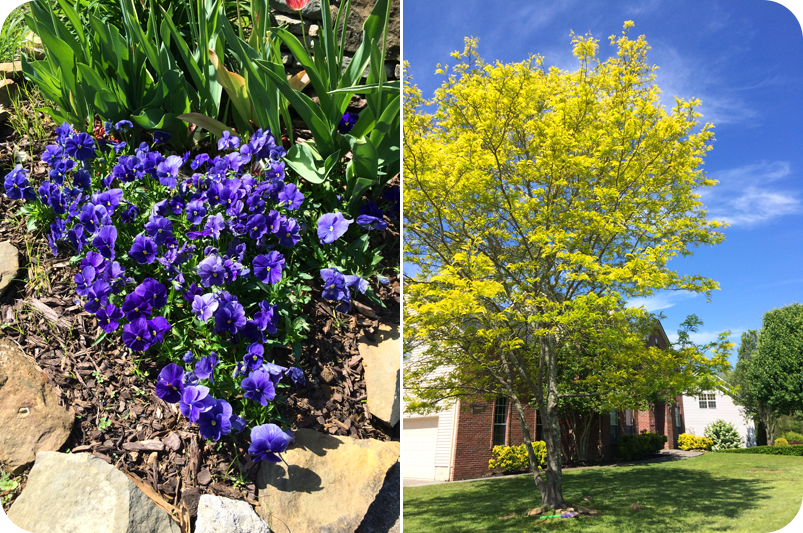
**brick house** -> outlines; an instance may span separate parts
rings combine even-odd
[[[494,445],[518,445],[523,443],[522,429],[515,410],[507,398],[501,397],[490,400],[479,398],[462,398],[447,405],[438,413],[424,416],[405,414],[403,418],[403,476],[409,478],[433,479],[450,481],[480,477],[489,474],[488,463],[493,458],[492,449]],[[677,448],[677,436],[684,432],[684,415],[682,397],[678,395],[672,404],[655,404],[645,411],[613,411],[603,414],[589,414],[592,418],[587,452],[589,458],[609,457],[614,456],[619,435],[630,433],[656,432],[667,436],[666,448]],[[541,425],[534,408],[527,406],[525,411],[532,438],[542,440]],[[564,456],[574,456],[573,441],[569,434],[567,420],[562,420],[562,445]],[[647,341],[665,350],[669,343],[661,326]]]

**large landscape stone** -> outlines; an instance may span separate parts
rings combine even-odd
[[[358,439],[329,435],[306,429],[296,431],[296,442],[282,455],[287,463],[262,463],[258,477],[259,499],[258,512],[275,533],[319,532],[324,533],[354,532],[360,526],[385,485],[389,472],[399,459],[400,446],[398,442],[384,442],[372,439]],[[379,507],[386,506],[380,497]]]
[[[0,339],[0,429],[0,460],[7,471],[17,474],[35,460],[37,452],[58,450],[66,441],[71,431],[75,414],[61,406],[41,370],[24,353],[14,342],[8,339]]]
[[[257,514],[251,505],[244,501],[239,501],[208,494],[201,496],[198,506],[195,533],[270,533],[270,528]]]
[[[8,516],[18,526],[32,533],[180,533],[180,528],[165,510],[161,509],[151,500],[122,472],[91,454],[64,454],[53,452],[40,452],[31,471],[25,488],[9,510]]]
[[[359,352],[363,359],[363,364],[365,372],[367,403],[370,413],[392,426],[398,423],[400,416],[399,400],[401,343],[398,325],[389,326],[381,323],[375,335],[377,342],[372,342],[363,335],[358,344]]]
[[[14,278],[18,277],[19,267],[19,251],[8,241],[4,241],[0,243],[0,294],[2,294]]]

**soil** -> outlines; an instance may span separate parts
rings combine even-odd
[[[58,257],[52,256],[43,232],[27,232],[23,217],[18,215],[21,204],[0,194],[0,241],[9,240],[20,252],[21,275],[0,298],[0,335],[14,340],[40,365],[63,405],[77,414],[72,434],[61,451],[92,454],[137,477],[173,506],[184,508],[194,517],[201,494],[215,494],[256,504],[256,468],[247,453],[247,431],[211,443],[199,437],[197,426],[190,427],[175,405],[165,403],[154,394],[154,383],[163,363],[131,353],[115,334],[96,344],[101,332],[94,317],[80,307],[72,280],[78,269],[67,261],[72,253],[65,247]],[[299,360],[293,360],[291,352],[274,354],[275,364],[301,366],[308,384],[294,392],[278,409],[293,429],[310,428],[331,434],[399,441],[399,424],[392,428],[372,416],[367,407],[365,379],[357,344],[362,334],[371,339],[379,323],[400,324],[400,284],[392,265],[385,272],[391,283],[378,287],[377,295],[385,307],[379,308],[360,295],[350,315],[334,324],[330,304],[321,298],[320,289],[313,287],[313,299],[305,310],[310,330]],[[36,187],[48,173],[45,165],[38,160],[46,145],[55,141],[31,142],[6,125],[0,126],[0,178],[14,168],[13,154],[15,146],[34,155],[23,165],[31,170],[29,177]],[[399,257],[398,221],[387,219],[389,230],[373,235],[372,246],[386,245],[386,264]],[[24,487],[29,469],[17,478],[21,483],[15,490],[1,494],[6,511]],[[163,445],[153,446],[152,439],[159,439]],[[399,185],[396,177],[387,186]]]

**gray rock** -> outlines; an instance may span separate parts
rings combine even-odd
[[[13,279],[18,276],[19,268],[19,251],[8,241],[0,242],[0,295],[4,292]]]
[[[165,510],[158,507],[124,474],[102,460],[90,454],[64,454],[53,452],[40,452],[29,475],[26,487],[9,510],[8,516],[18,526],[32,533],[180,533],[180,528]]]
[[[399,403],[400,377],[401,342],[398,325],[389,326],[381,323],[376,333],[377,342],[370,341],[363,335],[358,344],[359,353],[363,358],[365,374],[367,401],[368,408],[371,414],[392,426],[398,423],[400,415]]]
[[[356,530],[363,521],[385,485],[387,474],[399,461],[400,443],[328,435],[311,430],[301,429],[295,433],[296,441],[284,454],[285,463],[263,463],[258,476],[259,502],[258,512],[275,533],[304,532],[336,533]],[[376,509],[388,508],[389,504],[381,499]],[[370,526],[374,528],[375,518],[369,517]],[[389,517],[381,523],[389,522]]]
[[[320,0],[310,0],[310,2],[300,11],[305,21],[310,20],[322,21],[321,10],[321,4]],[[285,0],[270,0],[270,7],[275,10],[284,13],[292,14],[297,17],[298,15],[298,10],[295,10],[287,6]]]
[[[43,372],[25,354],[14,342],[3,338],[0,342],[0,429],[0,460],[12,474],[18,474],[29,464],[35,460],[37,452],[58,450],[66,441],[71,431],[75,414],[60,405]]]
[[[200,499],[197,512],[197,520],[194,533],[270,533],[270,528],[257,514],[251,505],[244,501],[238,501],[208,494],[204,494]]]
[[[396,463],[389,471],[386,477],[382,488],[377,496],[370,506],[362,522],[358,528],[357,533],[400,533],[401,493],[400,463]]]

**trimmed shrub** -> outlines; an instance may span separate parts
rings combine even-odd
[[[714,441],[710,438],[697,436],[684,433],[679,435],[678,440],[678,445],[681,450],[705,450],[710,451]]]
[[[514,472],[530,469],[529,462],[525,443],[518,446],[494,446],[492,450],[494,458],[489,461],[489,469],[501,469],[505,472]],[[532,445],[540,468],[542,468],[546,465],[547,451],[545,441],[533,441]]]
[[[779,438],[775,439],[775,446],[787,446],[790,444],[789,443],[786,439],[781,437],[782,438]]]
[[[632,460],[644,458],[653,453],[657,453],[663,448],[664,444],[667,440],[666,436],[653,433],[645,433],[638,435],[623,435],[619,437],[618,444],[618,451],[622,458],[626,460]]]
[[[712,439],[713,443],[711,449],[714,451],[719,451],[727,449],[741,448],[743,444],[742,438],[736,429],[733,424],[720,419],[713,422],[706,427],[704,432],[704,436]]]
[[[803,442],[803,434],[791,430],[781,433],[780,437],[786,439],[790,444],[795,441]]]
[[[724,453],[736,453],[759,454],[775,455],[798,456],[803,456],[803,445],[790,445],[786,446],[758,446],[746,448],[726,449],[720,451]]]

